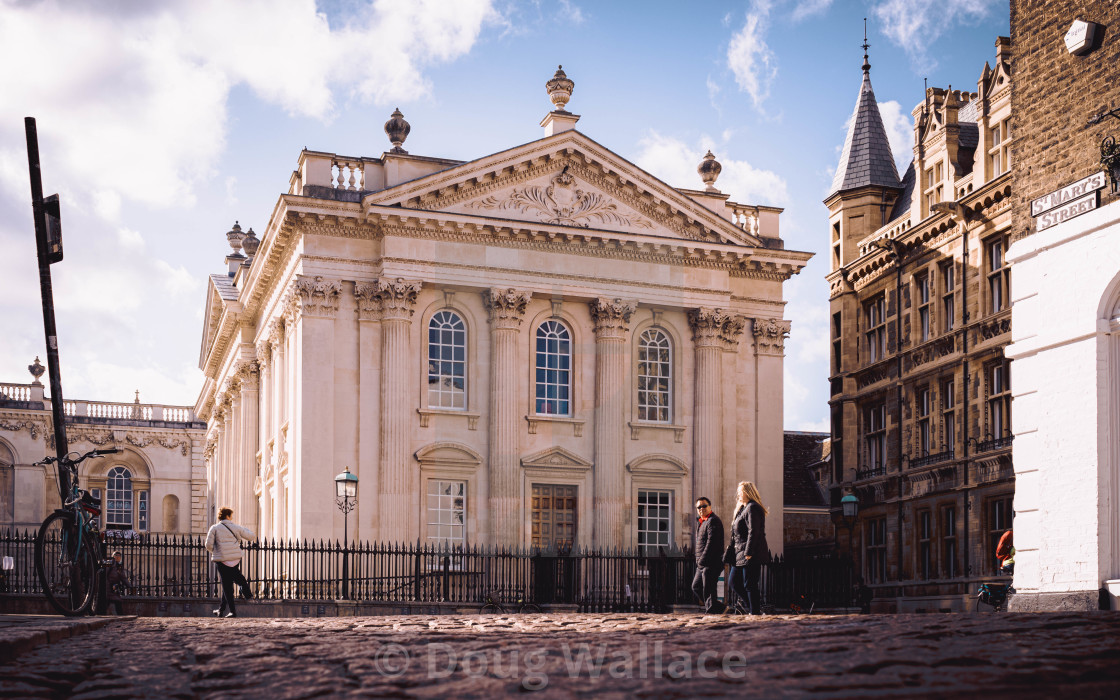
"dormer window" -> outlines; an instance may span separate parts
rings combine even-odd
[[[994,178],[1010,170],[1010,152],[1009,147],[1011,139],[1011,132],[1008,118],[992,126],[991,135],[991,146],[988,152],[990,177]]]
[[[932,211],[932,205],[937,203],[943,201],[943,196],[944,162],[940,161],[926,169],[923,177],[924,199],[924,216],[929,216]]]

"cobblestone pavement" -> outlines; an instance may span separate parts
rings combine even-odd
[[[539,690],[548,697],[685,697],[735,695],[763,697],[967,696],[1114,698],[1120,696],[1120,613],[1039,614],[731,617],[726,616],[621,614],[599,615],[561,614],[493,616],[411,616],[344,618],[253,619],[144,618],[122,620],[79,637],[64,639],[0,662],[0,696],[94,698],[121,697],[266,697],[270,700],[324,696],[491,697]]]

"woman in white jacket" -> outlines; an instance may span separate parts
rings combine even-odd
[[[224,617],[237,617],[233,593],[233,584],[237,583],[241,589],[242,596],[248,601],[253,597],[247,582],[240,569],[242,554],[240,546],[240,540],[250,541],[256,538],[251,530],[231,522],[233,511],[230,507],[222,507],[219,512],[219,522],[212,526],[207,533],[205,547],[211,554],[221,579],[222,589],[222,596],[219,608],[213,611],[214,616],[222,616],[228,606],[229,611]]]

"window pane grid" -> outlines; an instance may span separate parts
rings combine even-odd
[[[465,324],[459,315],[450,311],[440,311],[433,316],[429,324],[428,406],[432,408],[441,408],[465,410],[466,406],[465,396],[466,336]]]
[[[642,333],[639,339],[638,352],[638,420],[656,422],[671,422],[671,347],[668,335],[657,329],[651,329]]]
[[[465,544],[465,492],[466,482],[458,481],[430,480],[428,484],[428,540],[442,544],[455,545]]]
[[[643,552],[656,553],[660,547],[668,547],[671,539],[671,491],[639,490],[638,495],[638,546]]]
[[[538,327],[536,337],[535,384],[535,413],[547,415],[570,415],[571,363],[571,340],[569,330],[560,322],[550,320],[543,323]]]
[[[106,525],[110,527],[122,528],[132,528],[132,506],[133,494],[131,480],[131,473],[123,467],[118,466],[111,469],[107,476],[107,482]]]

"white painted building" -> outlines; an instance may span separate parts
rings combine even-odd
[[[207,379],[195,409],[208,426],[207,461],[211,509],[230,503],[263,537],[342,538],[344,516],[335,506],[333,476],[347,467],[359,477],[358,505],[348,524],[351,537],[364,540],[558,546],[652,546],[685,543],[691,536],[694,496],[709,496],[722,514],[730,513],[737,481],[754,479],[771,509],[771,547],[778,552],[782,530],[783,354],[790,323],[784,319],[783,285],[812,255],[784,249],[778,230],[779,209],[734,203],[714,186],[720,165],[710,156],[699,166],[705,191],[670,187],[575,129],[579,117],[564,110],[573,85],[559,70],[547,87],[556,109],[545,116],[543,138],[468,162],[413,155],[401,148],[410,128],[398,111],[385,126],[394,148],[378,157],[351,157],[305,150],[260,239],[231,230],[229,269],[210,281],[200,362]]]

